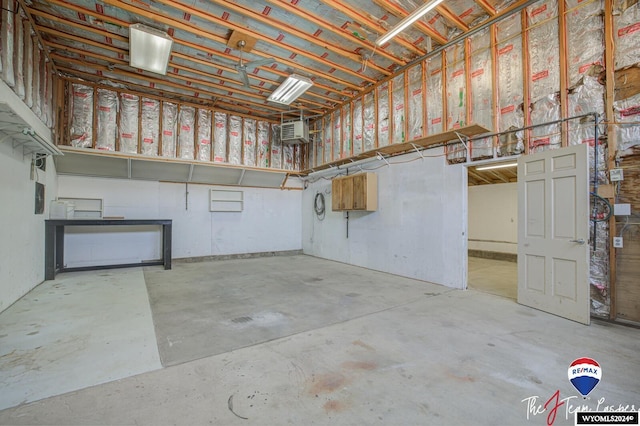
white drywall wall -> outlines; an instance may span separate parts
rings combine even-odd
[[[123,216],[128,219],[173,219],[172,246],[172,257],[177,258],[292,250],[299,250],[301,246],[301,219],[300,215],[301,191],[285,191],[274,189],[217,187],[210,185],[190,185],[144,181],[68,176],[59,176],[59,197],[103,198],[105,216]],[[65,238],[65,264],[70,267],[104,264],[130,263],[161,258],[161,232],[159,226],[121,229],[98,228],[98,234],[90,233],[88,228],[67,228]],[[244,194],[244,211],[237,213],[209,212],[209,188],[241,190]]]
[[[347,239],[345,212],[331,212],[331,181],[322,179],[310,184],[303,194],[302,201],[303,233],[303,251],[307,254],[381,271],[432,282],[456,288],[465,288],[467,259],[466,212],[467,193],[466,188],[466,169],[461,165],[447,165],[440,147],[424,152],[435,157],[387,166],[380,160],[363,167],[376,173],[378,178],[378,210],[374,212],[349,212],[349,235]],[[326,213],[323,221],[316,217],[313,207],[316,193],[324,193],[326,203]],[[417,158],[416,152],[391,159],[393,163]],[[349,173],[355,173],[359,170],[353,167]]]
[[[469,205],[469,249],[517,254],[517,221],[518,217],[517,202],[517,183],[506,183],[501,184],[470,186],[468,195]]]
[[[0,226],[2,230],[0,241],[0,311],[4,310],[21,297],[44,280],[44,221],[48,216],[50,201],[55,198],[57,182],[54,163],[51,158],[47,159],[46,173],[39,169],[35,180],[30,179],[31,155],[24,156],[20,145],[15,150],[10,139],[0,143],[0,205]],[[35,215],[35,184],[36,180],[45,185],[45,212],[41,215]]]

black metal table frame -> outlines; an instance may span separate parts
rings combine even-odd
[[[138,266],[163,265],[166,270],[171,269],[172,224],[172,220],[166,219],[119,219],[115,220],[105,219],[50,219],[45,221],[45,280],[54,280],[57,272],[119,268]],[[89,266],[68,268],[64,267],[64,231],[66,226],[131,226],[162,225],[162,260],[139,263]]]

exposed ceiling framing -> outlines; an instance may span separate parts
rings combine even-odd
[[[169,98],[274,120],[284,113],[298,114],[301,109],[307,117],[324,114],[367,90],[402,67],[508,11],[520,2],[509,0],[447,0],[413,26],[383,46],[375,47],[375,39],[413,11],[419,2],[408,0],[304,0],[269,0],[257,2],[154,0],[19,0],[29,19],[34,22],[36,32],[58,72],[67,76],[95,82],[109,82]],[[129,67],[128,26],[135,23],[142,23],[167,32],[175,41],[166,77]],[[314,81],[314,86],[289,108],[267,102],[268,95],[291,73],[306,75]],[[254,45],[242,52],[244,62],[275,58],[274,64],[247,70],[250,87],[245,86],[237,68],[241,52],[229,40],[233,33],[235,38],[244,36]]]

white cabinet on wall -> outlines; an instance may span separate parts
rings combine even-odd
[[[103,199],[84,198],[58,197],[58,201],[67,203],[71,206],[73,206],[73,219],[103,219]]]
[[[210,212],[239,212],[243,211],[243,191],[225,190],[210,189]]]

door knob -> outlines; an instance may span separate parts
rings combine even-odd
[[[574,239],[572,240],[569,241],[575,243],[582,245],[585,244],[585,240],[583,239]]]

